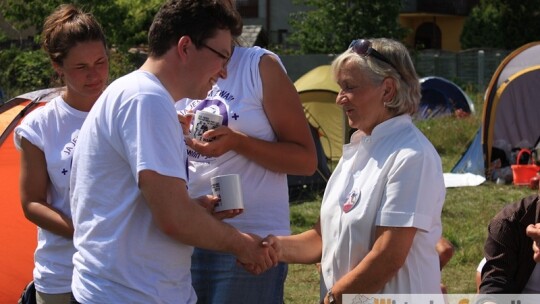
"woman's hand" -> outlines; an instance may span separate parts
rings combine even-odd
[[[179,124],[180,122],[183,132],[184,135],[189,135],[191,121],[192,121],[194,115],[193,111],[189,110],[182,114],[177,113]]]
[[[208,139],[213,139],[209,142],[204,141],[200,141],[196,139],[192,139],[186,142],[187,145],[195,151],[205,156],[210,157],[218,157],[224,154],[229,151],[234,150],[238,146],[241,139],[245,135],[239,132],[236,132],[226,126],[220,126],[218,128],[206,131],[203,135],[203,138]]]

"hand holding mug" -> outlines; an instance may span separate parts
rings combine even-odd
[[[190,125],[193,118],[194,114],[191,110],[189,110],[182,114],[180,113],[177,114],[179,123],[180,123],[184,135],[189,135],[190,133]]]

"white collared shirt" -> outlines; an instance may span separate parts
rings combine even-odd
[[[402,115],[383,122],[375,128],[370,137],[356,132],[351,139],[351,143],[344,146],[342,158],[329,181],[324,195],[321,210],[321,224],[323,245],[322,272],[325,287],[329,288],[342,277],[358,265],[371,249],[375,241],[376,226],[413,227],[418,229],[407,258],[404,265],[379,293],[412,293],[435,294],[441,292],[439,260],[435,246],[441,235],[441,212],[445,196],[445,189],[440,158],[431,143],[413,124],[410,116]]]

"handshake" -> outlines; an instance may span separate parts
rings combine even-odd
[[[239,251],[235,252],[238,264],[242,266],[247,271],[253,274],[257,275],[262,273],[269,269],[278,265],[278,262],[282,261],[281,243],[277,237],[272,235],[269,235],[263,239],[257,235],[251,234],[243,234],[249,245],[245,247],[239,246]]]

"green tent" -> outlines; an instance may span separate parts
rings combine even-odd
[[[300,96],[306,117],[311,126],[315,128],[318,132],[320,141],[327,159],[333,161],[337,161],[341,157],[343,144],[349,142],[350,127],[341,107],[335,104],[337,94],[341,90],[333,78],[330,65],[321,65],[311,70],[299,78],[294,84]]]

